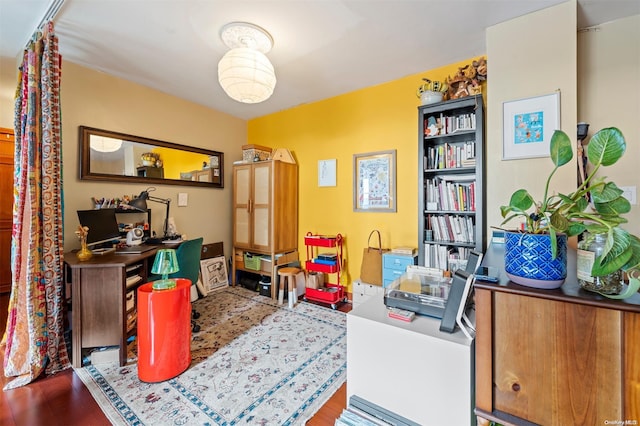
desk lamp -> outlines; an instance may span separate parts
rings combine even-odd
[[[137,198],[135,198],[129,202],[129,206],[133,207],[135,209],[143,212],[147,212],[147,205],[146,201],[149,200],[155,202],[161,203],[166,205],[166,214],[164,222],[163,231],[163,238],[168,238],[167,231],[168,233],[168,227],[169,211],[171,199],[167,198],[161,198],[149,195],[149,192],[155,191],[156,187],[150,187],[145,190],[141,192]]]
[[[175,279],[169,279],[167,275],[179,272],[179,267],[176,252],[174,249],[161,249],[157,251],[152,268],[152,273],[163,276],[161,280],[154,281],[152,286],[153,290],[168,290],[176,287],[176,283]]]

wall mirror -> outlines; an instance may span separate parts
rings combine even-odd
[[[224,188],[224,153],[198,148],[84,126],[79,126],[80,154],[80,179],[85,180],[118,181],[198,186]]]

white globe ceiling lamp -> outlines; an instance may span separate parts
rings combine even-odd
[[[259,103],[269,98],[272,94],[276,84],[276,78],[273,66],[265,54],[273,47],[273,40],[268,32],[253,24],[241,22],[234,22],[226,25],[222,28],[220,36],[222,40],[231,50],[225,54],[218,64],[218,79],[220,84],[229,97],[239,102],[246,103]]]
[[[106,153],[114,152],[120,149],[122,145],[122,140],[94,135],[91,135],[90,142],[90,148],[96,151]]]

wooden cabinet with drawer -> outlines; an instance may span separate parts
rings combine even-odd
[[[540,290],[511,283],[504,274],[504,246],[491,244],[485,255],[483,266],[495,266],[501,272],[500,283],[475,282],[476,332],[476,413],[481,420],[478,424],[487,424],[492,421],[507,425],[572,425],[635,424],[640,417],[640,345],[637,340],[640,333],[640,293],[622,301],[606,299],[599,295],[581,289],[576,278],[576,259],[575,250],[568,251],[567,278],[561,288],[554,290]]]

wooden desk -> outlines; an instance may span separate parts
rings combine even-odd
[[[581,289],[576,280],[575,250],[568,249],[568,276],[562,287],[556,290],[539,290],[510,283],[504,272],[503,245],[491,245],[483,261],[483,266],[496,266],[502,275],[498,284],[475,282],[476,321],[476,415],[506,425],[529,425],[533,424],[556,425],[582,424],[589,425],[616,424],[636,424],[640,417],[640,293],[622,301],[612,300]]]
[[[148,273],[157,250],[164,247],[159,247],[141,254],[120,254],[94,255],[89,261],[79,262],[74,252],[65,253],[65,271],[67,275],[66,282],[71,284],[72,318],[72,363],[74,367],[82,367],[82,350],[86,348],[113,346],[119,346],[119,361],[121,366],[125,364],[127,359],[127,339],[136,333],[136,289],[147,281]]]

